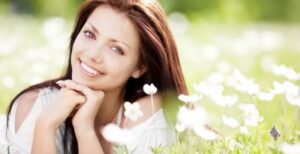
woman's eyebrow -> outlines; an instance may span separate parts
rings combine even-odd
[[[99,34],[99,30],[98,32],[97,28],[95,28],[92,24],[88,22],[88,23],[91,27],[94,32],[95,30],[95,33]]]
[[[109,39],[113,42],[118,42],[123,44],[129,48],[130,50],[130,46],[124,42],[113,39]]]
[[[109,39],[113,42],[118,42],[123,44],[129,48],[130,50],[130,46],[126,43],[122,41],[117,40],[113,38],[111,38]],[[95,26],[92,26],[94,25],[88,22],[87,23],[91,26],[92,30],[96,33],[99,34],[99,32]]]

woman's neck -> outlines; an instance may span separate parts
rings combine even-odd
[[[122,96],[120,90],[119,92],[114,91],[116,92],[104,92],[105,94],[104,99],[100,107],[96,116],[95,123],[95,130],[98,130],[96,133],[99,139],[104,152],[109,154],[113,153],[113,144],[112,144],[104,139],[101,133],[101,129],[106,125],[109,123],[114,122],[114,119],[116,119],[116,116],[122,104]]]
[[[115,91],[113,92],[105,92],[104,100],[103,101],[101,106],[98,111],[95,121],[95,127],[99,129],[105,125],[112,122],[115,118],[122,104],[122,96],[120,91]]]

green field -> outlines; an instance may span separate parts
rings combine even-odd
[[[300,142],[300,93],[299,89],[300,73],[300,47],[299,43],[300,37],[300,26],[293,24],[268,24],[264,23],[244,24],[229,24],[210,22],[205,22],[196,20],[190,21],[181,14],[170,14],[170,21],[179,48],[182,65],[187,84],[191,94],[203,95],[203,98],[194,104],[206,110],[208,124],[219,133],[219,138],[211,141],[206,140],[196,135],[190,129],[178,134],[180,141],[171,148],[155,148],[155,153],[247,153],[280,153],[284,143],[294,144]],[[62,72],[66,59],[68,39],[72,26],[72,21],[57,17],[53,18],[34,18],[30,16],[11,16],[0,16],[0,21],[5,21],[0,26],[0,113],[5,114],[6,108],[11,99],[22,89],[29,85],[48,79],[56,77]],[[201,83],[210,83],[210,86],[221,85],[225,88],[221,93],[225,96],[234,96],[238,99],[233,106],[222,106],[222,100],[217,103],[211,95],[206,95],[196,90],[194,86]],[[258,122],[257,126],[247,126],[249,133],[244,135],[238,128],[245,125],[244,113],[238,106],[242,104],[253,104],[263,120]],[[275,94],[273,99],[264,102],[260,97],[261,92],[271,93],[275,90],[274,82],[282,83],[283,89],[281,93]],[[243,91],[235,83],[234,70],[238,70],[247,80]],[[232,128],[222,122],[222,115],[233,117],[238,121],[239,126]],[[173,108],[179,109],[175,106],[166,109],[169,120],[175,125],[176,117]],[[269,135],[273,125],[277,128],[281,135],[276,141]],[[258,85],[260,90],[252,93],[244,92],[251,89],[253,85]],[[178,103],[177,96],[167,101]],[[293,93],[294,102],[286,98]]]

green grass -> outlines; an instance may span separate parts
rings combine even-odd
[[[264,92],[272,87],[273,80],[281,82],[287,80],[285,77],[277,76],[271,72],[264,69],[263,64],[266,59],[271,59],[274,63],[287,65],[300,73],[299,53],[300,47],[297,42],[299,39],[299,26],[283,25],[263,25],[259,24],[249,25],[237,25],[233,27],[228,25],[204,23],[201,24],[192,22],[189,30],[183,35],[175,34],[180,52],[181,61],[187,84],[191,93],[196,93],[193,87],[193,84],[202,82],[211,74],[219,72],[225,76],[229,76],[233,68],[240,69],[243,74],[248,78],[255,79],[260,86]],[[154,153],[191,153],[195,154],[199,153],[232,153],[236,154],[245,153],[280,153],[280,144],[284,142],[292,143],[296,143],[300,141],[300,128],[299,124],[300,114],[300,108],[289,104],[283,96],[278,95],[270,102],[265,102],[259,101],[256,96],[250,96],[246,95],[226,86],[225,91],[226,94],[235,94],[239,96],[239,104],[244,103],[251,103],[255,104],[260,114],[265,119],[256,127],[250,128],[250,135],[242,135],[237,128],[233,129],[223,124],[221,117],[225,112],[228,115],[237,116],[241,114],[236,105],[230,108],[225,109],[213,103],[210,99],[206,98],[197,103],[208,112],[209,125],[219,132],[221,137],[213,141],[207,141],[190,132],[184,132],[178,135],[180,139],[175,145],[170,148],[158,148],[154,149]],[[0,49],[0,114],[4,114],[9,102],[19,91],[32,83],[46,79],[55,77],[60,74],[64,64],[67,45],[68,32],[70,32],[72,24],[67,20],[61,31],[52,39],[47,37],[42,34],[44,19],[35,19],[30,17],[8,16],[0,16],[0,20],[7,21],[0,25],[0,40],[9,39],[12,47],[9,52]],[[271,51],[265,51],[259,48],[254,48],[245,54],[237,54],[231,44],[237,39],[243,40],[247,30],[254,31],[258,36],[265,31],[280,34],[284,40],[282,44]],[[176,105],[167,105],[165,110],[169,120],[175,125],[176,119],[176,112],[180,104],[175,96],[167,103]],[[269,133],[273,125],[277,127],[281,133],[281,137],[276,141],[273,140]],[[208,45],[213,46],[218,49],[217,55],[209,58],[214,51],[206,51],[202,48]],[[232,150],[229,149],[229,142],[228,138],[233,139],[242,145]],[[57,46],[53,43],[63,36],[64,38],[65,47]],[[4,83],[5,78],[9,78],[13,79],[13,84],[11,87]],[[224,63],[229,65],[229,71],[224,71],[222,67]],[[299,81],[291,81],[299,87]],[[224,37],[224,41],[220,41],[220,36]],[[42,65],[42,69],[38,67],[38,65]]]

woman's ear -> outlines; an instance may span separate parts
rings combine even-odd
[[[144,65],[142,65],[134,71],[131,76],[131,77],[136,79],[143,75],[147,70],[147,67]]]

